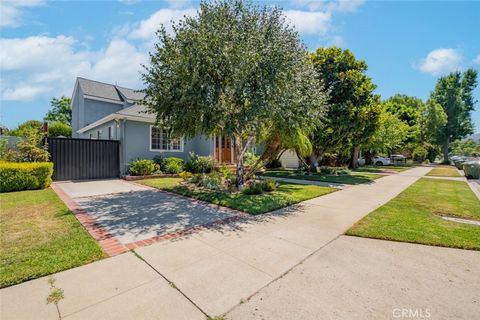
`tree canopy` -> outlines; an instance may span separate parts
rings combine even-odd
[[[295,136],[308,131],[317,125],[325,108],[325,94],[320,82],[316,80],[313,69],[308,62],[308,55],[296,32],[287,23],[281,10],[275,7],[257,7],[239,0],[228,1],[202,2],[196,16],[185,18],[173,26],[173,34],[168,34],[163,27],[157,32],[158,42],[150,55],[151,63],[143,75],[146,97],[144,103],[156,114],[158,123],[171,129],[172,134],[192,137],[200,133],[207,136],[222,135],[233,137],[237,167],[237,180],[240,185],[243,177],[243,158],[248,145],[255,139],[271,136],[267,132],[276,131],[288,136]]]
[[[64,96],[59,97],[61,98],[52,98],[51,105],[52,109],[48,111],[44,119],[45,121],[54,122],[59,122],[67,124],[71,126],[72,116],[71,99]]]
[[[19,125],[15,128],[11,130],[7,133],[11,136],[19,136],[24,137],[31,133],[37,133],[41,131],[42,129],[43,124],[41,121],[35,120],[27,120]]]
[[[464,72],[454,72],[440,78],[439,79],[430,97],[430,100],[440,105],[447,116],[447,121],[437,132],[437,140],[443,145],[444,157],[444,162],[449,162],[449,143],[462,138],[469,134],[473,133],[473,122],[471,118],[471,114],[474,109],[476,101],[473,96],[473,92],[477,84],[477,72],[473,69],[469,69]]]
[[[368,143],[364,146],[364,150],[374,154],[389,154],[402,147],[408,134],[410,128],[407,123],[403,121],[398,115],[391,112],[386,104],[379,118],[379,126],[372,136]]]
[[[316,71],[316,78],[322,81],[329,92],[329,97],[328,101],[329,107],[324,124],[318,127],[313,137],[315,157],[326,151],[344,151],[358,153],[358,148],[367,143],[377,129],[379,118],[381,112],[380,97],[374,93],[376,86],[366,74],[367,66],[366,62],[362,60],[357,60],[350,50],[345,50],[335,47],[319,48],[310,57]],[[356,166],[356,159],[352,159],[351,165]]]
[[[424,104],[424,102],[419,98],[402,94],[396,94],[385,101],[386,110],[396,115],[401,120],[405,122],[410,126],[414,126],[417,122],[420,115],[420,111]]]

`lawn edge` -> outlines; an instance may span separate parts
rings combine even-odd
[[[51,188],[63,202],[93,239],[98,243],[106,255],[110,257],[118,255],[128,251],[128,248],[121,243],[118,239],[111,234],[92,217],[87,211],[83,209],[69,196],[59,187],[54,183],[52,183]]]
[[[243,214],[251,217],[258,216],[266,214],[270,214],[278,210],[284,209],[301,203],[309,200],[327,195],[342,190],[331,187],[323,186],[312,185],[319,187],[332,189],[331,191],[324,194],[297,202],[268,211],[260,213],[250,213],[233,208],[220,205],[209,202],[203,200],[177,193],[173,191],[165,190],[146,185],[139,182],[129,181],[127,182],[130,183],[153,189],[158,192],[162,192],[173,196],[177,196],[185,198],[191,201],[194,201],[208,206],[214,208],[219,208],[222,210],[238,212],[239,214]],[[288,182],[282,182],[286,184],[303,185],[305,184],[299,184]],[[137,181],[143,181],[142,179]]]
[[[350,228],[343,234],[346,236],[361,238],[377,240],[386,241],[388,241],[400,243],[405,243],[419,245],[434,247],[446,248],[451,249],[467,250],[472,251],[480,251],[480,245],[479,247],[469,248],[457,246],[451,246],[439,244],[430,243],[426,242],[419,242],[404,240],[400,240],[392,238],[386,237],[364,236],[364,235],[349,233]]]

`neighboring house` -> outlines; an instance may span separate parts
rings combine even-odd
[[[186,159],[191,151],[199,155],[210,156],[220,163],[233,163],[234,153],[232,141],[224,137],[208,138],[204,136],[198,136],[192,139],[172,138],[166,129],[155,126],[155,115],[147,112],[147,108],[138,102],[144,98],[143,93],[119,86],[81,78],[77,78],[72,98],[72,120],[73,138],[100,139],[116,140],[120,141],[120,169],[122,174],[127,172],[129,163],[137,159],[151,159],[157,155],[165,157],[173,156]]]
[[[300,160],[297,155],[297,153],[293,150],[285,150],[287,151],[283,152],[279,159],[281,162],[283,167],[288,168],[293,168],[295,169],[301,166],[301,164]]]

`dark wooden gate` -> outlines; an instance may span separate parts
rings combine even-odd
[[[84,139],[62,138],[47,138],[48,148],[54,167],[53,180],[73,180],[96,179],[114,178],[119,177],[119,142],[114,140],[100,140]]]

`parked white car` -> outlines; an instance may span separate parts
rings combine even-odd
[[[390,163],[390,159],[379,156],[374,156],[372,159],[373,164],[377,165],[378,166],[385,165],[389,165]],[[365,159],[362,157],[358,159],[358,164],[361,166],[365,165]]]

